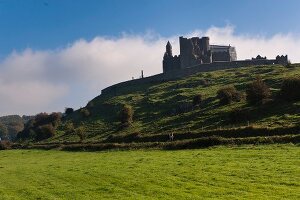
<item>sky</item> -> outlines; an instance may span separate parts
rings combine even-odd
[[[212,44],[229,44],[236,47],[238,59],[245,59],[261,55],[272,59],[278,54],[287,54],[292,62],[300,62],[300,27],[299,23],[300,15],[300,1],[296,0],[229,0],[225,1],[215,0],[206,1],[195,0],[76,0],[0,0],[0,116],[10,114],[29,115],[45,112],[64,111],[64,107],[72,107],[76,109],[85,106],[87,102],[100,94],[102,89],[115,83],[128,80],[132,77],[138,78],[142,69],[147,77],[162,72],[162,57],[165,50],[165,44],[169,39],[173,47],[174,53],[178,55],[178,36],[209,36]]]

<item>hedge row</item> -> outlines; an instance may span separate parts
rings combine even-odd
[[[116,149],[120,150],[137,149],[143,149],[150,148],[170,150],[181,149],[189,149],[204,148],[219,145],[231,145],[254,144],[262,144],[285,143],[289,143],[300,144],[300,134],[296,135],[273,136],[265,137],[258,137],[236,138],[226,138],[213,136],[211,137],[202,138],[185,140],[169,142],[159,142],[137,143],[108,143],[90,144],[86,144],[82,143],[65,145],[61,144],[51,145],[16,145],[12,148],[25,149],[46,149],[44,150],[52,149],[56,149],[70,151],[96,151]]]
[[[265,136],[269,136],[299,134],[300,132],[300,127],[298,126],[282,128],[262,128],[249,126],[249,127],[236,128],[228,129],[218,129],[206,131],[193,132],[183,133],[174,133],[174,140],[179,140],[190,139],[210,137],[215,136],[227,138],[243,138],[250,137]],[[132,133],[134,134],[130,134],[123,136],[112,136],[107,138],[105,142],[121,143],[140,142],[165,142],[169,140],[169,135],[167,134],[147,135],[143,136],[137,133]]]

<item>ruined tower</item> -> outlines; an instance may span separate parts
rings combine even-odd
[[[166,47],[166,51],[164,56],[173,56],[172,53],[172,47],[169,41],[168,40]]]
[[[172,50],[172,46],[168,40],[166,47],[166,50],[163,59],[163,72],[165,73],[169,71],[175,70],[180,68],[180,61],[179,56],[173,56]]]

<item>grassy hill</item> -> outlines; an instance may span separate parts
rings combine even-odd
[[[151,142],[168,141],[168,133],[174,133],[175,140],[196,139],[213,136],[219,136],[218,142],[224,144],[223,138],[234,138],[283,135],[295,137],[298,142],[299,138],[300,114],[300,101],[289,102],[283,101],[277,98],[283,79],[289,77],[300,76],[300,64],[294,64],[287,67],[279,65],[267,66],[257,66],[200,73],[179,80],[155,83],[141,84],[120,89],[117,94],[105,95],[99,95],[88,103],[86,107],[78,110],[64,118],[62,125],[58,127],[55,136],[43,141],[44,143],[74,142],[78,142],[79,138],[76,134],[66,132],[66,125],[71,121],[75,127],[84,127],[84,142],[116,142],[120,143],[125,142]],[[270,88],[272,93],[272,99],[261,105],[250,105],[244,100],[226,105],[220,105],[217,95],[217,91],[222,87],[232,85],[236,87],[238,91],[244,93],[248,85],[259,75]],[[133,108],[134,112],[133,121],[132,125],[126,128],[122,127],[120,123],[119,112],[124,104],[129,105]],[[233,121],[231,117],[231,113],[238,109],[243,111],[246,117]],[[192,106],[193,98],[196,94],[200,94],[204,97],[201,104],[197,106]],[[83,115],[81,111],[88,111],[89,115]],[[257,141],[256,137],[253,141]]]

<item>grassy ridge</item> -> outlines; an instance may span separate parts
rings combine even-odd
[[[46,151],[36,150],[22,150],[0,151],[0,195],[1,199],[84,199],[238,199],[300,199],[299,189],[300,177],[299,163],[300,147],[292,145],[263,145],[261,146],[246,146],[230,148],[226,147],[221,147],[197,150],[173,151],[163,151],[153,150],[98,152],[99,153],[85,152]]]
[[[244,101],[223,106],[220,106],[216,95],[219,88],[229,85],[234,85],[239,91],[244,92],[248,84],[259,74],[270,87],[274,97],[276,96],[285,77],[300,76],[300,68],[298,64],[294,64],[288,68],[281,65],[249,67],[201,73],[179,80],[160,83],[151,83],[132,86],[118,90],[116,94],[108,95],[101,95],[89,102],[87,108],[91,114],[89,117],[83,117],[78,110],[66,119],[84,127],[87,135],[86,141],[100,141],[112,136],[124,136],[137,133],[144,135],[148,135],[167,134],[171,132],[180,133],[206,131],[218,129],[229,129],[241,127],[249,125],[264,128],[274,128],[299,126],[300,122],[300,102],[291,102],[273,101],[261,106],[250,106]],[[134,124],[129,128],[121,130],[119,121],[118,114],[122,104],[128,104],[132,106],[134,110]],[[247,110],[249,116],[249,120],[238,123],[232,123],[229,119],[229,113],[233,110],[238,108]],[[182,105],[190,105],[195,95],[201,93],[204,98],[203,104],[179,115],[175,110]],[[77,136],[60,131],[55,137],[47,141],[79,141]]]

